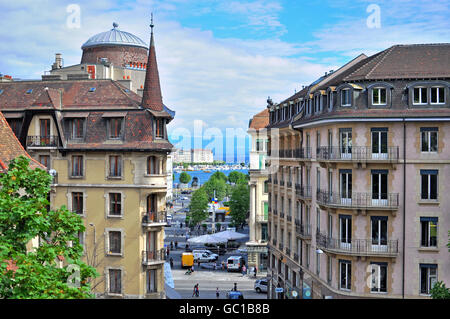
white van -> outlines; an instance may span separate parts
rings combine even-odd
[[[245,260],[242,256],[232,256],[227,259],[227,270],[228,272],[233,271],[241,271],[243,264],[244,266]]]

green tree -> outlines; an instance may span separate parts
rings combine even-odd
[[[229,173],[228,177],[228,181],[231,183],[236,184],[239,179],[240,178],[242,173],[237,171],[233,171]]]
[[[188,173],[184,172],[182,172],[179,177],[179,179],[180,183],[187,184],[190,182],[191,178],[191,177]]]
[[[64,206],[54,211],[48,209],[49,204],[47,197],[50,192],[51,176],[43,170],[38,168],[32,170],[29,166],[30,159],[23,157],[12,160],[7,172],[0,177],[0,298],[29,299],[46,299],[55,298],[59,299],[74,298],[80,299],[94,297],[91,293],[90,280],[98,275],[95,269],[82,262],[83,247],[79,243],[77,234],[85,230],[81,217],[74,213],[67,210]],[[27,250],[27,246],[34,238],[40,238],[40,243],[38,247]],[[79,267],[79,276],[73,281],[76,269],[75,267]],[[59,265],[63,260],[63,267]]]
[[[207,195],[203,187],[194,192],[189,206],[189,220],[192,225],[197,225],[208,218],[209,214],[207,210],[209,201]]]
[[[433,299],[450,299],[450,288],[447,288],[444,282],[440,281],[438,282],[436,282],[436,283],[430,291],[431,297]]]
[[[204,189],[209,199],[212,199],[214,196],[214,191],[216,197],[218,201],[222,201],[226,195],[227,191],[227,186],[226,182],[222,179],[218,178],[210,178],[203,186]]]
[[[226,183],[228,180],[227,176],[222,172],[218,171],[217,171],[213,174],[212,174],[209,180],[214,179],[220,179],[224,181]]]
[[[231,197],[230,202],[230,215],[232,219],[235,224],[243,224],[247,218],[247,214],[249,210],[250,200],[250,193],[248,185],[244,184],[239,184],[234,187]]]
[[[184,163],[182,164],[184,169],[186,169],[190,166],[189,165],[188,163]]]

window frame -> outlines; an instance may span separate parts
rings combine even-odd
[[[420,141],[421,146],[420,144],[421,153],[438,153],[439,151],[439,130],[436,126],[436,128],[421,128]],[[432,149],[432,134],[436,134],[436,147],[435,145],[436,150],[434,152]],[[428,150],[424,150],[424,144],[423,142],[425,133],[428,145]]]
[[[123,136],[124,130],[124,122],[125,122],[123,117],[110,117],[112,118],[108,118],[107,123],[108,123],[107,128],[107,136],[109,140],[121,140]],[[118,135],[112,135],[113,131],[116,131],[117,129],[119,130]],[[117,122],[115,121],[119,121],[119,123],[113,127],[113,123]]]
[[[116,179],[124,177],[123,176],[123,171],[124,167],[123,163],[123,159],[121,155],[109,155],[108,158],[108,178]],[[114,172],[112,172],[112,161],[111,163],[112,158],[116,158]]]
[[[352,262],[349,260],[339,260],[339,290],[347,291],[351,291],[352,289]],[[342,286],[342,266],[346,264],[345,275],[346,280],[345,287]],[[347,277],[351,276],[350,277],[350,278]]]
[[[372,105],[375,106],[386,106],[388,101],[388,92],[386,87],[377,86],[377,87],[372,88]],[[381,101],[381,90],[384,90],[385,94],[385,100],[383,104]],[[374,100],[375,94],[374,94],[377,89],[378,93],[378,101],[376,104]]]
[[[414,86],[412,92],[412,101],[413,105],[427,105],[429,104],[429,100],[428,87],[424,86]],[[416,103],[415,100],[416,94],[415,90],[418,89],[419,89],[419,103]],[[426,100],[425,102],[421,102],[423,101],[422,96],[422,91],[425,90],[426,94]]]
[[[421,183],[420,192],[420,197],[422,201],[438,201],[439,199],[439,170],[420,170]],[[436,198],[431,198],[432,188],[432,176],[436,176],[435,187]],[[427,199],[422,196],[424,195],[423,190],[424,185],[423,184],[424,180],[423,176],[428,176],[427,179]]]
[[[84,173],[84,156],[82,155],[72,155],[71,159],[70,170],[70,178],[83,178],[85,174]],[[76,171],[75,172],[75,168],[77,165],[78,163],[78,170]],[[79,173],[78,175],[73,173]]]
[[[446,100],[445,87],[443,86],[431,86],[430,89],[430,99],[429,101],[430,105],[444,105],[446,104]],[[439,96],[440,98],[439,89],[442,89],[443,93],[444,100],[443,102],[439,102]],[[437,89],[437,95],[436,93],[437,98],[437,102],[433,102],[433,89]]]
[[[438,217],[421,217],[420,220],[420,247],[423,248],[438,248],[439,238],[439,221]],[[436,228],[436,233],[435,244],[433,245],[432,246],[431,226],[432,228],[431,223],[434,223]],[[424,243],[424,237],[423,239],[424,231],[424,224],[426,224],[427,230],[426,229],[427,236],[425,246]]]
[[[341,96],[341,107],[351,107],[352,105],[352,94],[351,96],[352,89],[350,88],[344,88],[340,90]],[[344,97],[345,97],[348,92],[348,103],[350,104],[344,104]],[[344,93],[345,91],[345,95]]]

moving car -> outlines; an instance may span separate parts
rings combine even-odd
[[[259,279],[255,281],[254,288],[256,292],[260,293],[264,292],[267,293],[267,279],[265,278],[261,279]]]
[[[228,293],[227,291],[226,298],[229,299],[244,299],[242,292],[238,291],[229,291]]]
[[[244,266],[245,260],[242,256],[232,256],[227,259],[227,270],[228,272],[233,271],[241,271],[243,264]]]
[[[194,254],[191,252],[183,252],[181,258],[181,267],[184,268],[189,268],[193,266],[194,262]]]

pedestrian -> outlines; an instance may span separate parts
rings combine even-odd
[[[170,245],[170,249],[173,250],[173,243],[171,240]]]
[[[216,298],[219,299],[220,294],[218,286],[216,289]]]
[[[167,257],[169,257],[170,251],[169,247],[167,247]]]
[[[197,282],[196,289],[196,297],[199,297],[199,285]]]
[[[178,247],[178,243],[179,242],[175,241],[175,249],[179,248]]]
[[[222,266],[222,270],[225,270],[225,263],[226,262],[222,261],[221,266]]]
[[[232,291],[237,291],[237,283],[234,283],[234,287]]]
[[[193,293],[192,297],[196,296],[197,292],[197,287],[198,289],[197,285],[199,285],[198,284],[194,285]]]
[[[242,270],[242,275],[245,276],[246,272],[246,267],[247,266],[243,265]]]
[[[191,270],[191,272],[194,272],[194,265],[192,265]]]
[[[200,260],[198,260],[197,265],[198,263],[198,267],[200,270]]]
[[[170,257],[170,267],[173,268],[173,259],[174,258]]]
[[[257,268],[255,265],[254,270],[254,276],[256,279],[257,273]]]

